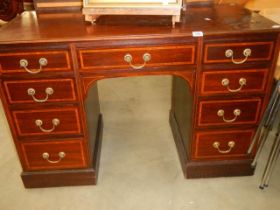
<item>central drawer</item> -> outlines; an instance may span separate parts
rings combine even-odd
[[[200,127],[221,125],[224,126],[241,125],[248,124],[252,125],[257,123],[262,103],[262,100],[259,98],[252,99],[248,99],[236,100],[237,99],[229,100],[202,101],[199,102],[199,111],[197,121],[197,126]]]
[[[28,110],[12,111],[12,115],[15,123],[16,132],[19,137],[35,137],[37,138],[45,136],[45,137],[71,134],[82,135],[82,129],[80,123],[79,111],[77,107],[72,107],[70,108],[43,109],[37,110]]]
[[[183,45],[181,46],[168,46],[127,48],[93,49],[79,49],[78,54],[80,65],[80,70],[90,70],[107,69],[111,70],[118,69],[141,69],[147,67],[161,66],[174,65],[184,65],[195,64],[195,45]]]

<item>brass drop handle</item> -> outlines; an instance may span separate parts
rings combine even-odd
[[[50,160],[49,158],[50,156],[48,152],[44,152],[43,154],[42,152],[42,158],[44,159],[50,163],[55,164],[55,163],[59,163],[66,155],[65,152],[59,152],[58,155],[59,159],[57,160]]]
[[[228,58],[232,58],[231,59],[234,64],[242,64],[246,62],[249,56],[251,56],[252,50],[250,48],[246,48],[245,50],[244,48],[243,54],[245,57],[244,59],[240,61],[236,61],[234,58],[234,54],[233,50],[229,49],[228,48],[225,52],[225,56]]]
[[[50,129],[46,129],[42,128],[43,123],[44,122],[40,119],[35,120],[36,127],[37,126],[38,126],[42,132],[46,133],[50,133],[54,131],[56,127],[60,124],[60,120],[56,118],[55,117],[52,121],[53,127]]]
[[[48,86],[45,90],[46,96],[44,99],[37,99],[35,96],[36,92],[34,88],[28,88],[27,92],[29,96],[30,95],[32,97],[35,102],[42,103],[47,101],[50,95],[52,95],[54,92],[53,88],[49,87]]]
[[[143,53],[143,60],[145,62],[141,65],[136,65],[132,64],[133,58],[134,57],[130,54],[126,54],[124,57],[124,61],[128,63],[133,69],[138,70],[144,68],[147,62],[149,62],[151,59],[151,55],[149,53],[145,53],[144,55]]]
[[[230,147],[226,150],[221,150],[220,147],[220,142],[216,141],[211,145],[216,149],[217,149],[219,153],[224,154],[230,153],[233,148],[234,148],[235,144],[235,142],[233,141],[229,141],[228,143],[228,147]]]
[[[224,118],[225,111],[223,109],[219,109],[221,110],[218,110],[217,115],[220,117],[222,117],[224,122],[229,123],[236,121],[237,117],[241,115],[241,110],[239,109],[235,109],[233,112],[233,113],[235,117],[232,119],[228,119],[230,120]]]
[[[28,61],[26,59],[22,59],[19,61],[20,67],[24,68],[28,73],[32,74],[36,74],[42,71],[44,66],[46,66],[48,64],[48,60],[45,58],[40,58],[39,61],[39,69],[35,70],[32,70],[28,69]]]
[[[238,92],[242,90],[243,86],[245,86],[247,81],[246,80],[245,78],[240,78],[239,81],[240,87],[236,89],[231,89],[229,86],[230,82],[228,78],[223,78],[221,82],[222,86],[226,87],[229,92]]]

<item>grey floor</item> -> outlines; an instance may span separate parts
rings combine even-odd
[[[269,145],[265,145],[267,150],[263,153],[254,176],[245,177],[200,179],[184,180],[168,121],[168,114],[170,107],[171,77],[167,76],[160,77],[141,77],[112,79],[99,82],[99,90],[104,120],[104,133],[98,186],[67,187],[34,189],[25,189],[20,179],[21,167],[12,141],[11,136],[2,107],[0,109],[0,210],[86,210],[90,209],[101,210],[206,210],[265,210],[280,210],[280,160],[271,180],[270,187],[263,191],[259,190],[258,186],[268,151]]]

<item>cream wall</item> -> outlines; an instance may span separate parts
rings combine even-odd
[[[253,10],[260,10],[260,14],[280,24],[280,0],[250,0],[246,5],[247,8]],[[280,66],[280,57],[278,60],[278,66]]]
[[[262,15],[263,15],[271,19],[280,24],[280,0],[250,0],[246,5],[247,8],[254,10],[260,10]]]

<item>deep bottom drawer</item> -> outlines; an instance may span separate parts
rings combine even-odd
[[[72,140],[60,141],[52,140],[50,143],[49,141],[43,142],[25,142],[21,143],[21,148],[22,152],[24,169],[26,170],[59,169],[79,168],[83,168],[87,166],[87,159],[86,155],[84,151],[84,147],[83,140]]]
[[[245,130],[241,131],[234,130],[230,131],[223,131],[201,132],[197,132],[195,138],[193,158],[196,159],[223,159],[240,158],[244,158],[248,157],[247,153],[246,153],[252,138],[254,134],[254,130]]]

